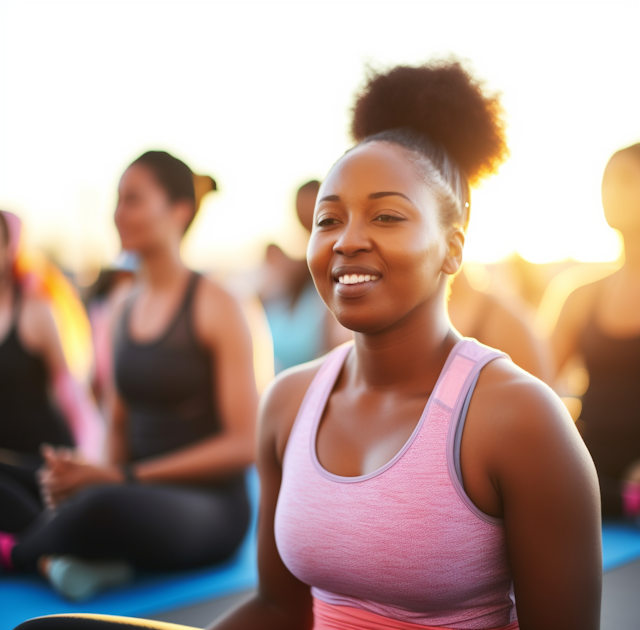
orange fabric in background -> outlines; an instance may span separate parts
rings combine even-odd
[[[398,621],[352,607],[330,605],[314,597],[313,601],[314,623],[313,630],[453,630],[448,628],[441,627],[419,625],[402,621]],[[518,630],[520,624],[516,621],[508,625],[496,630]]]
[[[74,287],[59,269],[44,256],[36,252],[27,252],[19,248],[14,263],[14,271],[16,279],[25,292],[42,298],[49,301],[59,333],[65,356],[71,372],[80,382],[86,382],[90,371],[92,360],[92,344],[90,324],[83,305]]]

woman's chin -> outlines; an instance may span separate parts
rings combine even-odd
[[[366,334],[374,334],[382,332],[389,327],[389,323],[380,319],[382,318],[373,315],[370,311],[367,313],[360,314],[352,313],[344,313],[334,314],[339,324],[345,328],[355,333]]]

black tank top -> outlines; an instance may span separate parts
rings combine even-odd
[[[581,418],[584,422],[583,437],[601,478],[619,480],[628,466],[640,456],[640,397],[637,392],[640,385],[640,336],[633,338],[613,338],[601,331],[592,313],[582,336],[580,349],[589,373],[589,387],[582,400],[583,406]]]
[[[43,442],[63,446],[72,446],[73,442],[68,428],[51,403],[48,390],[48,373],[43,359],[25,348],[18,335],[18,325],[20,309],[22,300],[20,294],[16,291],[11,325],[8,333],[0,345],[0,448],[28,454],[38,454],[40,446]]]
[[[214,367],[211,354],[202,347],[196,338],[193,323],[193,299],[200,276],[194,273],[189,280],[184,298],[175,316],[163,334],[154,341],[142,343],[133,341],[129,333],[131,311],[137,295],[132,295],[127,301],[115,336],[114,361],[116,387],[126,406],[129,444],[132,459],[136,460],[165,453],[219,433],[221,429],[220,415],[215,403],[214,380]]]

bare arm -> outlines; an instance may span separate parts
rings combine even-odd
[[[312,375],[307,371],[283,373],[271,388],[265,393],[260,412],[258,439],[258,468],[261,484],[261,490],[258,543],[259,587],[256,596],[224,617],[212,626],[216,630],[244,630],[248,628],[259,630],[299,630],[310,629],[313,624],[310,588],[291,574],[280,558],[275,542],[274,525],[276,507],[282,476],[282,459],[289,433],[302,398]]]
[[[19,327],[19,333],[22,341],[31,351],[41,356],[46,365],[51,383],[57,374],[69,372],[58,331],[49,305],[43,300],[32,298],[25,298],[21,312]]]
[[[74,377],[69,370],[63,350],[57,327],[48,303],[34,298],[26,298],[21,312],[19,331],[23,343],[33,352],[41,356],[47,368],[49,381],[57,404],[68,424],[80,450],[89,460],[96,462],[101,461],[104,438],[104,425],[96,406],[87,388]]]
[[[506,362],[495,362],[483,370],[469,413],[471,435],[465,430],[462,453],[465,487],[477,506],[490,514],[503,517],[521,630],[595,630],[599,629],[602,572],[599,489],[593,462],[563,404],[551,390]],[[495,506],[478,484],[479,477],[488,478],[496,499]],[[468,458],[470,439],[484,455],[478,459]],[[464,469],[465,457],[472,467]]]
[[[196,295],[195,306],[196,331],[214,358],[216,367],[214,371],[214,391],[217,397],[216,404],[220,410],[223,428],[220,434],[168,454],[136,463],[135,470],[136,477],[142,482],[179,481],[206,481],[239,471],[254,461],[255,422],[258,398],[253,367],[252,342],[246,321],[236,300],[217,286],[207,281],[201,281]]]

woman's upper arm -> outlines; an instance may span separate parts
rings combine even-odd
[[[261,409],[258,438],[258,467],[261,483],[261,505],[259,523],[258,556],[260,579],[259,594],[268,601],[277,605],[293,619],[297,621],[295,628],[311,627],[311,599],[309,586],[299,581],[285,566],[276,547],[274,527],[276,506],[282,478],[282,441],[286,442],[304,392],[297,388],[294,375],[294,379],[281,379],[267,394]],[[282,440],[284,431],[286,439]]]
[[[513,385],[508,395],[501,397],[504,401],[498,424],[500,435],[496,442],[494,478],[501,498],[508,551],[513,576],[519,621],[522,630],[596,630],[599,626],[602,571],[600,505],[597,477],[592,460],[564,406],[551,390],[540,383],[532,381]]]
[[[57,326],[55,322],[51,308],[46,301],[28,297],[24,302],[19,327],[20,336],[27,347],[41,356],[47,368],[49,378],[53,381],[57,375],[68,371],[68,367]]]
[[[214,365],[214,392],[225,430],[254,433],[258,397],[253,364],[252,340],[247,323],[241,308],[236,299],[220,288],[205,280],[199,288],[196,305],[196,330],[212,354]]]

